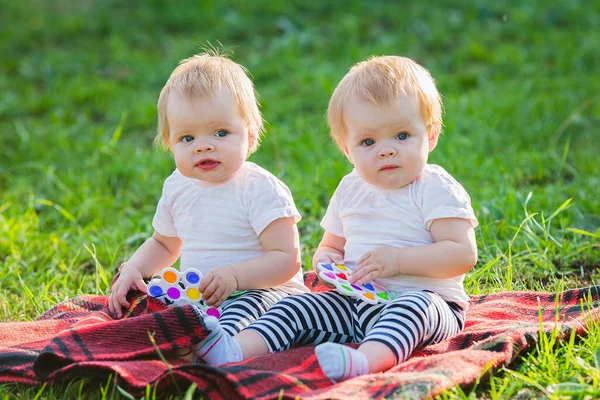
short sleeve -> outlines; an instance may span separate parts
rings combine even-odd
[[[165,182],[160,200],[159,200],[155,214],[152,223],[153,227],[155,231],[162,235],[169,237],[177,237],[177,231],[174,223],[173,216],[171,209],[170,201],[168,199],[169,197],[167,191],[167,183]]]
[[[344,233],[342,221],[340,217],[340,198],[342,190],[340,184],[334,193],[329,203],[325,214],[321,222],[321,226],[327,231],[332,234],[340,237],[344,237]]]
[[[301,216],[295,205],[292,194],[287,186],[273,175],[259,175],[251,186],[249,192],[248,212],[250,224],[258,236],[267,226],[274,221],[281,218],[294,217],[296,223],[301,220]]]
[[[478,222],[471,205],[471,201],[469,196],[465,189],[451,176],[447,172],[443,171],[443,173],[435,173],[428,176],[424,180],[422,190],[422,210],[426,227],[428,230],[434,220],[442,218],[458,218],[469,219],[474,227],[478,226]]]

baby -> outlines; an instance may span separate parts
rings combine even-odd
[[[288,187],[269,172],[246,159],[258,146],[263,124],[254,88],[243,67],[222,55],[205,53],[183,60],[172,73],[162,90],[158,102],[158,135],[155,139],[173,152],[176,170],[166,179],[153,221],[154,232],[122,267],[108,297],[108,310],[114,318],[122,318],[122,307],[129,307],[126,295],[131,288],[146,292],[147,287],[143,279],[158,275],[163,268],[173,265],[181,255],[180,270],[195,268],[204,274],[199,289],[207,306],[222,307],[221,324],[227,333],[234,335],[255,320],[277,301],[289,295],[309,292],[303,283],[300,261],[299,235],[296,224],[301,218]]]
[[[477,249],[474,232],[477,222],[465,189],[441,167],[427,163],[429,153],[436,147],[442,124],[442,107],[440,95],[428,71],[410,59],[396,56],[372,57],[354,66],[335,89],[329,104],[328,120],[333,138],[355,169],[342,179],[330,202],[322,223],[325,233],[313,258],[314,265],[320,262],[344,262],[352,271],[351,283],[362,284],[373,280],[399,295],[387,304],[371,304],[358,298],[345,296],[336,291],[287,297],[234,338],[222,330],[217,320],[210,318],[207,323],[222,340],[202,357],[206,362],[214,364],[237,361],[303,344],[318,344],[315,350],[318,361],[325,375],[335,381],[386,370],[407,359],[416,348],[443,340],[463,330],[468,299],[463,286],[464,275],[477,263]],[[342,344],[350,342],[361,342],[357,350]]]

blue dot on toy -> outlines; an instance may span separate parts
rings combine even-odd
[[[150,289],[150,295],[154,297],[157,297],[162,295],[163,293],[163,291],[161,287],[159,286],[151,286]]]
[[[201,272],[195,269],[191,268],[183,272],[179,271],[175,268],[171,267],[167,267],[156,277],[151,280],[148,285],[148,295],[159,300],[170,307],[176,307],[188,305],[194,305],[201,308],[205,313],[219,318],[221,312],[219,308],[208,307],[200,298],[201,294],[199,290],[199,286],[203,276]],[[237,293],[243,293],[244,291]]]
[[[186,274],[186,278],[187,280],[190,284],[197,284],[200,280],[200,276],[196,273],[194,272],[190,272]]]
[[[322,264],[322,267],[325,269],[330,270],[328,271],[333,271],[334,270],[331,264]]]

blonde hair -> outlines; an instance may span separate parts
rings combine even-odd
[[[259,141],[264,129],[263,119],[259,110],[258,95],[255,90],[252,82],[248,76],[248,71],[242,66],[236,63],[217,50],[215,49],[182,60],[172,73],[161,91],[157,105],[158,111],[158,127],[155,143],[169,149],[170,130],[167,115],[167,101],[170,93],[175,92],[187,99],[213,95],[221,87],[226,88],[236,101],[239,112],[248,129],[250,138],[255,139],[248,153],[249,155],[258,148]]]
[[[358,97],[376,104],[388,104],[402,95],[415,95],[420,105],[422,116],[427,126],[429,139],[436,138],[441,133],[442,121],[442,106],[441,97],[429,72],[423,67],[409,58],[397,56],[374,56],[353,66],[340,82],[333,93],[328,106],[328,121],[331,135],[340,147],[347,134],[343,111],[346,102],[349,98]]]

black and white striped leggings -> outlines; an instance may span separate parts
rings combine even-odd
[[[234,336],[264,314],[275,304],[284,298],[291,295],[279,289],[258,289],[256,290],[249,290],[239,295],[227,299],[221,306],[221,315],[219,319],[220,324],[225,332],[232,336]]]
[[[406,360],[417,347],[441,341],[461,331],[464,326],[465,312],[458,304],[444,301],[438,294],[428,291],[411,291],[403,293],[390,303],[372,305],[354,297],[345,296],[336,291],[320,293],[311,293],[286,297],[273,306],[265,315],[248,327],[261,335],[266,342],[271,352],[288,349],[295,345],[329,342],[343,343],[371,341],[381,342],[390,348],[396,357],[396,364]]]

